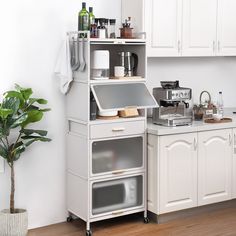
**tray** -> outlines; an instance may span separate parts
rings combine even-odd
[[[230,118],[223,118],[220,120],[218,120],[218,121],[212,118],[210,119],[205,119],[205,121],[203,122],[208,123],[214,124],[217,123],[227,123],[232,122],[232,119]]]

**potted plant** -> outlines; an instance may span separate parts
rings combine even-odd
[[[23,209],[19,209],[15,208],[15,174],[14,165],[24,151],[32,144],[37,141],[48,142],[52,140],[46,137],[48,131],[28,128],[28,126],[41,120],[45,112],[49,111],[51,109],[41,109],[39,105],[44,105],[48,103],[45,99],[31,98],[33,92],[31,88],[23,88],[18,85],[15,85],[15,90],[5,92],[1,102],[0,103],[0,156],[5,159],[6,162],[10,168],[11,177],[10,208],[0,212],[0,236],[26,236],[28,229],[28,220],[27,211]]]

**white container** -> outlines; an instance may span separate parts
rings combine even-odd
[[[125,70],[124,66],[115,66],[114,69],[114,76],[117,77],[124,77],[125,75]]]
[[[28,231],[28,215],[26,210],[20,209],[16,209],[17,213],[13,214],[10,214],[9,210],[4,210],[0,212],[0,235],[3,236],[26,236]]]
[[[91,63],[92,75],[92,79],[97,80],[105,79],[109,79],[109,75],[110,59],[110,54],[108,50],[94,50],[92,54]]]
[[[118,111],[99,111],[98,114],[100,116],[108,117],[117,116],[118,115]]]

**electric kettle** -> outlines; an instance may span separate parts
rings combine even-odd
[[[137,54],[130,52],[119,52],[120,60],[120,65],[124,67],[125,69],[125,75],[126,77],[135,76],[137,75],[138,59],[138,58]]]

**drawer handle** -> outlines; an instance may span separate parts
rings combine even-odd
[[[112,131],[115,132],[120,132],[125,131],[125,128],[123,127],[119,127],[121,128],[113,128]]]
[[[113,171],[112,174],[117,175],[119,175],[125,173],[125,171],[123,170],[119,170],[117,171]]]
[[[125,212],[121,211],[118,211],[120,212],[112,212],[112,215],[118,216],[116,215],[121,215]]]

